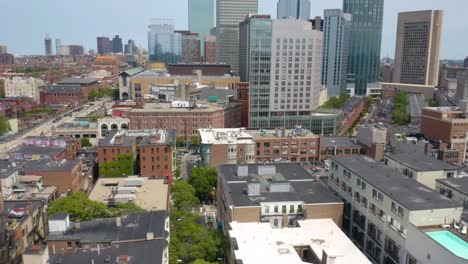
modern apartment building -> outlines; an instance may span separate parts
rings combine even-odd
[[[421,232],[421,236],[428,238],[427,228],[460,221],[462,214],[463,208],[454,202],[414,180],[409,178],[377,161],[363,156],[358,157],[333,157],[330,168],[329,188],[336,196],[344,202],[343,230],[368,257],[375,263],[395,264],[424,263],[420,256],[415,256],[417,252],[414,247],[414,238],[412,233]],[[436,251],[427,253],[435,255],[442,254],[443,250],[440,246]]]
[[[437,86],[439,70],[439,57],[441,44],[443,12],[442,10],[425,10],[423,11],[403,12],[399,14],[398,18],[397,35],[394,67],[393,82],[398,83],[426,85]]]
[[[292,19],[271,20],[268,16],[257,15],[249,17],[241,23],[240,44],[241,80],[250,83],[249,112],[249,126],[253,128],[260,128],[281,127],[292,128],[299,124],[309,128],[306,124],[311,118],[312,113],[319,105],[319,96],[321,88],[321,74],[323,33],[317,30],[313,30],[312,25],[309,21]]]
[[[291,17],[297,19],[301,19],[306,20],[310,19],[310,15],[311,7],[310,0],[279,0],[277,4],[277,18],[280,19]]]
[[[248,14],[258,14],[258,0],[216,0],[217,7],[216,18],[216,28],[217,46],[216,57],[218,63],[225,63],[230,65],[233,73],[238,74],[239,72],[239,23],[243,21]]]
[[[210,35],[210,31],[214,25],[215,13],[214,4],[214,0],[188,0],[188,28],[190,32],[198,33],[199,37],[201,41],[200,50],[200,54],[203,59],[202,62],[216,62],[216,60],[212,61],[207,61],[207,56],[205,52],[205,38]]]
[[[243,223],[268,223],[275,228],[296,227],[299,220],[312,219],[332,219],[336,225],[341,226],[341,219],[343,215],[343,203],[326,189],[322,182],[318,181],[298,163],[265,164],[222,165],[217,167],[218,179],[217,194],[218,220],[222,222],[225,231],[229,230],[230,223],[234,222]]]
[[[365,95],[368,87],[379,81],[379,71],[382,33],[384,4],[384,0],[343,0],[343,11],[348,14],[352,14],[352,19],[350,33],[348,68],[349,79],[354,81],[356,95]]]
[[[5,97],[28,97],[33,99],[38,104],[40,100],[40,96],[39,89],[40,87],[45,85],[45,82],[42,80],[29,77],[18,76],[8,77],[8,78],[4,79],[5,84]]]
[[[339,9],[328,9],[324,11],[324,33],[322,77],[322,83],[327,88],[329,97],[339,96],[340,95],[346,93],[347,80],[348,74],[348,61],[349,43],[351,19],[351,15],[345,13]]]
[[[435,189],[443,195],[454,201],[458,204],[462,206],[466,209],[468,209],[468,177],[462,177],[460,178],[444,179],[440,179],[436,180],[436,185]]]

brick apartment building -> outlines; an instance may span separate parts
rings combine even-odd
[[[365,155],[367,152],[367,147],[359,142],[355,139],[347,137],[320,137],[320,143],[319,160],[321,161],[329,159],[336,156],[354,156]]]
[[[205,39],[205,53],[204,51],[205,57],[205,62],[208,63],[216,63],[217,59],[216,54],[216,36],[214,35],[207,35]]]
[[[243,83],[238,83],[231,86],[230,89],[235,90],[237,93],[237,99],[241,104],[241,126],[246,128],[249,127],[249,96],[250,84],[246,82],[241,82]]]
[[[240,108],[241,110],[241,104],[237,102],[221,103],[210,103],[194,104],[184,101],[169,103],[151,103],[145,104],[143,108],[139,109],[133,109],[128,112],[128,117],[130,120],[130,129],[135,130],[160,129],[167,129],[174,128],[177,132],[177,136],[181,136],[188,140],[192,137],[198,136],[198,129],[211,127],[214,128],[231,128],[240,127],[241,123]]]
[[[99,79],[91,78],[65,78],[57,83],[57,84],[62,85],[79,85],[81,89],[87,98],[88,95],[91,90],[97,90],[100,88],[100,84],[98,80]]]
[[[53,137],[31,136],[33,137],[28,137],[23,140],[22,144],[25,146],[51,147],[65,147],[65,156],[64,158],[68,160],[72,160],[77,158],[77,154],[82,148],[81,141],[78,139],[70,137]]]
[[[238,165],[224,165],[218,166],[217,206],[218,218],[223,224],[224,230],[229,230],[229,224],[234,221],[239,223],[258,222],[270,223],[273,228],[290,227],[297,226],[297,220],[330,218],[340,227],[343,214],[343,203],[330,192],[321,182],[316,180],[298,163],[283,163],[266,165],[260,164]]]
[[[40,100],[41,104],[48,105],[55,105],[59,104],[61,105],[65,104],[73,106],[84,105],[88,100],[87,94],[83,91],[79,85],[48,85],[44,90],[40,92]]]
[[[112,131],[103,139],[99,140],[98,149],[98,163],[101,164],[113,161],[118,161],[119,155],[123,154],[128,155],[132,155],[136,159],[137,150],[136,139],[135,137],[128,137],[122,132]]]
[[[57,186],[57,191],[61,194],[65,193],[67,194],[80,191],[83,183],[82,162],[81,160],[64,160],[60,161],[40,160],[33,161],[28,161],[24,163],[21,172],[24,175],[33,175],[42,176],[43,184],[47,186],[50,185]]]

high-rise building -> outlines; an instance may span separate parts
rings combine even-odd
[[[84,55],[85,51],[83,46],[79,45],[68,45],[69,53],[70,56],[80,56]]]
[[[292,127],[306,123],[311,120],[312,112],[319,106],[319,97],[321,86],[321,77],[323,33],[312,28],[312,23],[305,20],[288,19],[272,20],[268,16],[252,15],[241,23],[239,48],[240,52],[240,71],[241,81],[250,82],[250,89],[249,126],[255,128],[280,127]]]
[[[311,5],[309,0],[279,0],[277,4],[277,18],[279,19],[283,18],[292,17],[298,19],[302,19],[306,20],[310,19],[310,15]]]
[[[466,57],[464,61],[464,68],[468,68],[468,57]]]
[[[324,38],[323,57],[322,80],[322,84],[325,85],[328,91],[328,96],[338,96],[346,92],[348,68],[347,70],[348,59],[349,37],[349,29],[351,22],[351,15],[345,13],[339,9],[328,9],[324,11],[324,17],[325,21],[324,26]]]
[[[204,52],[204,62],[209,63],[216,63],[216,36],[214,35],[208,35],[205,37]]]
[[[120,35],[115,35],[115,36],[112,40],[112,52],[115,53],[122,53],[123,51],[123,46],[122,39],[118,36]]]
[[[0,54],[7,54],[8,53],[7,50],[7,46],[0,45]]]
[[[439,58],[441,42],[443,10],[425,10],[423,11],[405,12],[399,13],[398,20],[397,35],[394,68],[394,83],[416,84],[436,86],[438,81],[439,67]]]
[[[200,62],[200,38],[198,34],[199,33],[195,33],[188,31],[175,31],[175,32],[180,34],[181,36],[181,45],[182,49],[181,56],[181,61],[184,63],[189,63]]]
[[[150,59],[153,61],[171,62],[171,63],[180,61],[181,51],[181,34],[174,32],[174,20],[154,19],[151,22],[150,29],[148,33],[148,51],[150,55]]]
[[[101,36],[103,37],[97,37],[97,53],[101,55],[104,55],[112,52],[112,44],[111,40],[107,37]]]
[[[126,54],[137,54],[138,52],[138,47],[136,45],[135,41],[130,39],[129,41],[128,39],[128,44],[125,45],[124,52]]]
[[[51,56],[52,54],[52,40],[49,35],[50,34],[47,34],[44,40],[45,46],[45,55],[47,56]]]
[[[384,0],[343,0],[343,11],[352,15],[352,20],[350,30],[350,40],[348,62],[348,72],[350,79],[354,79],[355,85],[355,91],[357,95],[365,95],[369,84],[378,82],[379,72],[383,18],[384,4]]]
[[[205,45],[204,41],[206,36],[210,35],[210,31],[214,24],[214,0],[188,0],[188,25],[189,31],[194,33],[198,33],[199,37],[201,41],[201,56],[203,57],[203,61],[206,61],[205,49]]]
[[[239,72],[239,23],[243,21],[249,14],[258,14],[258,0],[217,0],[217,15],[216,19],[217,31],[217,62],[229,64],[233,73],[238,74]]]

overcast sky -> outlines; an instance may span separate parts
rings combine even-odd
[[[151,18],[168,18],[176,20],[177,29],[187,29],[187,0],[81,0],[77,1],[65,0],[1,0],[0,31],[0,45],[8,45],[10,53],[19,54],[44,54],[44,37],[48,32],[53,39],[60,37],[65,44],[79,44],[84,45],[86,49],[96,49],[96,37],[102,35],[111,37],[117,34],[121,36],[125,42],[130,38],[135,40],[139,46],[147,48],[147,26]],[[468,5],[468,0],[385,0],[384,23],[382,47],[382,56],[394,57],[396,26],[398,12],[431,9],[440,9],[445,10],[441,59],[461,59],[468,56],[468,27],[466,26]],[[325,8],[342,8],[342,0],[311,0],[311,16],[322,15]],[[260,13],[276,15],[276,0],[259,0]]]

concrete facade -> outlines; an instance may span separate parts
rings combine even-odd
[[[45,85],[45,82],[43,80],[37,79],[30,77],[25,77],[16,76],[10,77],[5,79],[5,97],[28,97],[33,99],[37,104],[40,100],[39,88]]]

